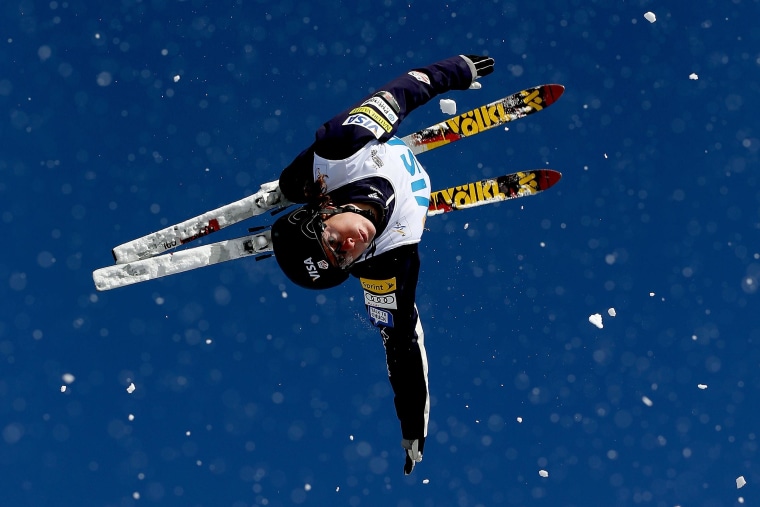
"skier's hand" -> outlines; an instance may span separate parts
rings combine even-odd
[[[467,63],[473,75],[473,81],[469,89],[480,89],[481,85],[476,80],[493,72],[494,68],[494,59],[488,56],[470,55],[460,55]]]
[[[419,439],[412,440],[404,439],[401,444],[405,451],[405,455],[404,474],[409,475],[412,471],[416,463],[421,462],[422,460],[422,452],[420,448],[421,447]],[[424,446],[424,438],[423,441]]]

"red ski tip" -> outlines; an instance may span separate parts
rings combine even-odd
[[[548,169],[539,169],[535,171],[540,174],[538,181],[539,183],[539,189],[544,190],[550,188],[560,180],[563,175],[559,172],[554,170]]]
[[[545,106],[548,106],[552,104],[561,97],[564,91],[564,86],[557,84],[549,84],[543,86],[543,95]]]
[[[561,179],[562,175],[559,171],[550,170],[547,175],[547,179],[549,183],[549,187],[553,186],[556,183]]]

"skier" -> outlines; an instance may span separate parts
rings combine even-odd
[[[383,341],[396,412],[401,424],[402,444],[405,454],[404,473],[408,475],[422,458],[429,418],[428,370],[423,331],[415,303],[415,295],[420,265],[418,246],[423,231],[430,194],[429,177],[411,151],[395,134],[401,122],[411,111],[443,92],[480,87],[476,80],[493,72],[494,60],[487,56],[459,55],[403,74],[328,121],[317,130],[315,141],[282,171],[279,181],[280,190],[289,201],[306,205],[276,220],[272,228],[272,241],[275,257],[281,269],[292,282],[304,288],[322,290],[342,284],[351,275],[358,278],[364,291],[364,301],[370,321],[379,328]]]

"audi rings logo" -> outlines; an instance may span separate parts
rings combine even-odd
[[[366,305],[382,308],[393,309],[397,309],[397,303],[395,293],[388,294],[382,295],[377,295],[369,293],[365,291],[364,294],[364,300]]]

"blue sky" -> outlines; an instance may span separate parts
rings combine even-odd
[[[758,479],[758,286],[760,279],[758,148],[759,1],[743,0],[676,5],[657,2],[337,2],[121,1],[12,1],[2,5],[0,68],[0,220],[4,233],[0,272],[0,462],[4,506],[268,505],[431,506],[752,506]],[[567,92],[552,108],[511,125],[420,156],[436,189],[489,175],[546,167],[563,172],[562,182],[539,196],[430,219],[423,242],[418,304],[426,332],[432,402],[431,425],[424,460],[408,478],[402,475],[403,457],[380,337],[365,318],[358,282],[319,294],[295,288],[270,261],[241,261],[105,293],[95,292],[90,272],[113,261],[109,250],[117,244],[255,192],[309,143],[318,124],[401,72],[459,53],[491,55],[497,64],[481,90],[449,93],[462,111],[539,83],[562,83]],[[406,119],[402,135],[446,118],[435,100]],[[272,220],[260,219],[219,234],[233,236]],[[604,318],[602,329],[588,322],[597,312]]]

